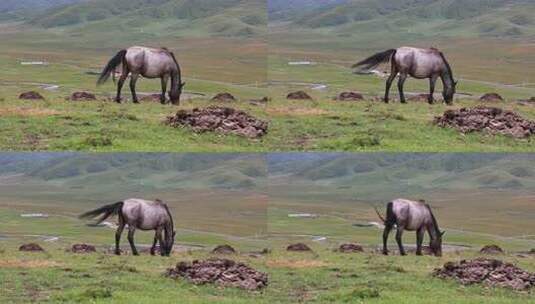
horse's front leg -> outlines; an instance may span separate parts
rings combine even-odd
[[[428,103],[430,104],[433,104],[434,102],[434,94],[437,78],[436,76],[432,76],[430,79],[430,91],[428,99]]]
[[[424,237],[425,230],[423,228],[419,228],[421,229],[418,229],[416,234],[417,238],[417,242],[416,255],[421,256],[422,254],[422,245]]]
[[[150,250],[150,253],[153,257],[155,254],[156,247],[158,240],[157,233],[159,232],[155,231],[154,240],[153,238],[153,243]]]
[[[136,85],[139,75],[140,74],[134,73],[131,74],[130,84],[130,88],[133,100],[133,104],[134,103],[138,104],[139,102],[137,98],[136,89]]]
[[[398,82],[398,87],[400,99],[401,104],[402,103],[406,103],[405,97],[404,94],[404,84],[406,80],[408,75],[405,73],[401,73]]]
[[[404,229],[404,227],[398,225],[396,235],[396,240],[399,248],[400,254],[400,255],[405,256],[406,254],[406,253],[403,246],[402,241],[402,237]]]
[[[129,225],[128,240],[130,244],[133,255],[138,256],[136,255],[140,255],[139,254],[136,248],[134,243],[134,239],[135,227]]]
[[[168,79],[170,77],[166,76],[162,76],[161,79],[161,86],[162,90],[160,100],[161,104],[166,104],[166,95]]]

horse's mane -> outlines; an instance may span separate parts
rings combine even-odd
[[[449,63],[442,52],[437,50],[440,56],[445,64],[447,68],[447,70],[450,76],[452,83],[454,82],[453,73],[451,67]]]
[[[432,211],[431,207],[427,204],[425,204],[426,208],[429,210],[435,230],[438,234],[440,234],[440,230],[438,224],[438,223]]]
[[[169,217],[171,224],[171,234],[174,230],[174,224],[172,216],[168,207],[167,204],[166,204],[162,202],[162,204],[166,211]]]

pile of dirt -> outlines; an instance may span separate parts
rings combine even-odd
[[[30,100],[44,100],[44,97],[39,93],[35,91],[28,91],[30,92],[25,92],[20,94],[19,97],[19,99]]]
[[[232,94],[228,93],[224,92],[226,93],[220,93],[215,96],[211,99],[211,101],[222,102],[229,102],[236,101],[236,99]]]
[[[292,92],[287,95],[287,99],[296,100],[312,100],[312,97],[305,92],[303,91],[295,91],[297,92]]]
[[[96,96],[94,94],[87,92],[82,91],[78,92],[73,92],[69,99],[69,100],[74,101],[91,101],[96,100]]]
[[[19,251],[36,252],[41,252],[45,250],[38,244],[34,243],[27,243],[29,244],[24,244],[19,247]]]
[[[242,263],[226,259],[209,259],[205,260],[196,260],[190,263],[186,262],[179,262],[175,268],[167,269],[166,276],[174,279],[183,278],[195,284],[205,284],[210,283],[225,287],[236,287],[248,290],[259,290],[268,286],[268,278],[267,274],[258,271]]]
[[[452,127],[463,133],[468,133],[478,131],[485,131],[491,134],[500,134],[509,135],[515,138],[527,138],[535,133],[535,121],[531,121],[523,118],[517,113],[493,107],[480,106],[473,108],[462,108],[458,110],[448,110],[441,116],[435,118],[434,123],[442,127]]]
[[[480,101],[487,102],[500,102],[504,101],[503,97],[497,93],[487,93],[480,97]]]
[[[96,248],[92,245],[84,244],[73,244],[71,248],[71,252],[76,253],[91,253],[96,252]]]
[[[167,124],[173,127],[187,126],[191,127],[194,131],[199,132],[213,131],[225,134],[235,134],[250,138],[259,138],[265,135],[268,129],[268,123],[258,119],[242,111],[227,107],[212,106],[202,109],[196,108],[192,110],[179,110],[176,115],[167,118]]]
[[[235,254],[236,252],[234,248],[229,245],[220,245],[218,246],[212,250],[212,253],[217,254]]]
[[[312,249],[307,245],[303,243],[295,243],[297,244],[292,244],[287,247],[287,251],[303,252],[308,251],[312,251]]]
[[[349,244],[344,244],[340,245],[337,251],[343,253],[351,253],[364,252],[364,250],[362,246],[358,244],[354,244],[348,243]]]
[[[361,93],[355,92],[343,92],[334,98],[334,100],[341,101],[359,101],[364,99],[364,97]]]
[[[529,273],[509,263],[494,259],[480,258],[472,260],[463,260],[457,263],[451,262],[446,263],[443,268],[435,269],[434,275],[440,278],[453,278],[463,285],[479,284],[481,283],[491,287],[505,287],[520,291],[526,291],[535,286],[535,273]]]
[[[503,254],[504,252],[502,248],[497,245],[485,245],[480,251],[480,253],[487,254]]]

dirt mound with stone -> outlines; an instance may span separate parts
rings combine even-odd
[[[485,245],[480,251],[480,253],[487,254],[503,254],[504,252],[502,248],[497,245]]]
[[[287,247],[287,251],[300,252],[311,252],[312,250],[309,246],[303,243],[295,243],[297,244],[292,244]]]
[[[208,259],[206,260],[195,260],[191,263],[187,262],[179,262],[175,268],[171,268],[166,271],[166,276],[175,279],[182,278],[199,285],[206,284],[214,284],[225,287],[235,287],[251,291],[263,289],[268,285],[268,274],[260,272],[242,263],[226,259]]]
[[[167,124],[173,127],[181,127],[186,126],[190,127],[196,132],[216,132],[224,134],[234,134],[250,138],[259,138],[265,135],[268,129],[268,122],[260,120],[242,111],[227,107],[211,106],[203,109],[197,108],[190,110],[179,110],[176,115],[167,118]]]
[[[229,102],[236,101],[236,99],[232,94],[228,93],[224,92],[226,93],[220,93],[214,96],[211,100],[211,101],[220,102]]]
[[[232,247],[229,245],[220,245],[218,246],[212,250],[212,253],[217,254],[235,254],[236,252],[236,250]]]
[[[463,285],[482,284],[492,287],[504,287],[519,291],[525,291],[535,287],[535,273],[530,273],[519,268],[512,264],[494,259],[478,258],[473,260],[463,260],[457,263],[453,262],[446,263],[443,268],[435,269],[434,275],[440,278],[447,279],[454,279]]]
[[[93,101],[97,99],[95,95],[92,93],[82,91],[78,92],[73,92],[69,98],[70,101]]]
[[[30,92],[25,92],[20,94],[19,97],[19,99],[30,100],[44,100],[44,97],[39,93],[35,91],[28,91]]]
[[[497,93],[487,93],[480,97],[480,101],[485,102],[500,102],[504,101],[503,97]]]
[[[76,253],[91,253],[96,252],[96,250],[95,246],[87,244],[73,244],[71,248],[71,252]]]
[[[287,95],[287,99],[294,100],[312,100],[312,97],[305,92],[303,91],[295,91],[297,92],[292,92]]]
[[[421,94],[417,94],[407,97],[407,100],[410,102],[428,102],[429,100],[430,94],[422,93]]]
[[[145,102],[155,102],[160,103],[161,99],[161,94],[153,93],[155,94],[150,94],[142,96],[140,99],[140,101]]]
[[[364,97],[361,93],[357,92],[353,92],[349,91],[350,92],[343,92],[334,98],[334,100],[339,101],[359,101],[364,99]]]
[[[515,112],[493,107],[478,106],[474,108],[462,108],[458,110],[448,110],[441,116],[435,118],[434,123],[442,127],[449,127],[454,128],[463,133],[484,131],[493,134],[499,134],[508,135],[517,138],[525,138],[529,137],[535,133],[535,121],[525,119]]]
[[[349,244],[344,244],[340,245],[338,249],[336,250],[337,252],[346,253],[355,253],[364,252],[364,248],[361,245],[357,244],[347,243]]]
[[[19,251],[34,252],[41,252],[45,250],[38,244],[34,243],[27,243],[29,244],[24,244],[19,247]]]

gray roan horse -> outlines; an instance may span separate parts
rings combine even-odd
[[[456,91],[457,82],[454,80],[451,68],[443,53],[434,48],[426,49],[407,47],[403,47],[396,49],[392,49],[378,53],[352,66],[352,68],[360,67],[366,70],[372,69],[383,63],[391,62],[391,73],[386,83],[386,88],[384,100],[387,104],[389,101],[389,93],[392,83],[397,75],[400,74],[398,85],[401,103],[406,103],[403,88],[408,75],[417,79],[430,79],[430,93],[428,99],[429,104],[433,104],[433,96],[437,79],[440,77],[443,83],[443,94],[444,100],[448,105],[452,104],[454,95]]]
[[[422,200],[418,201],[414,201],[403,199],[397,199],[387,204],[386,219],[382,217],[376,208],[377,214],[384,223],[385,227],[383,235],[383,254],[388,255],[387,243],[389,234],[395,224],[397,227],[396,239],[401,255],[406,255],[402,242],[402,235],[404,230],[416,231],[417,239],[417,244],[416,255],[422,255],[422,244],[425,232],[426,230],[430,237],[430,248],[436,256],[442,256],[442,237],[445,232],[440,231],[437,222],[429,205]]]
[[[108,205],[102,207],[85,213],[78,217],[82,219],[88,219],[100,216],[96,224],[99,224],[108,218],[113,215],[118,215],[119,223],[116,232],[116,244],[115,253],[120,256],[120,249],[119,247],[121,235],[126,224],[128,224],[128,240],[134,255],[139,255],[134,244],[134,234],[136,229],[146,230],[155,230],[155,234],[153,244],[150,250],[151,255],[155,255],[156,245],[159,240],[160,246],[160,252],[162,256],[169,256],[172,250],[176,233],[174,229],[173,220],[169,209],[165,203],[160,200],[150,201],[139,199],[127,199],[127,200]],[[163,230],[165,237],[161,235]]]
[[[178,105],[180,101],[180,97],[185,84],[182,80],[181,69],[173,53],[166,48],[152,48],[135,46],[127,49],[119,51],[108,63],[102,72],[97,82],[97,86],[105,83],[112,72],[115,76],[115,69],[122,64],[122,73],[117,85],[117,91],[116,102],[120,103],[121,99],[121,91],[125,81],[129,74],[131,74],[130,87],[134,103],[139,103],[136,94],[136,83],[140,74],[146,78],[160,78],[162,90],[160,100],[163,105],[166,101],[165,95],[169,78],[171,78],[171,88],[169,92],[169,96],[172,104]]]

